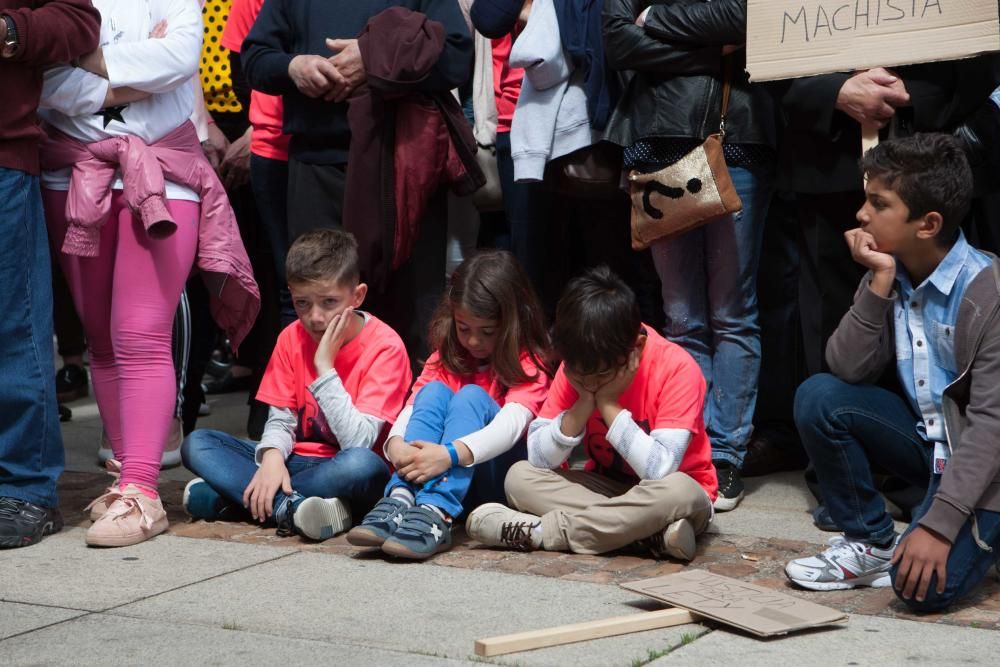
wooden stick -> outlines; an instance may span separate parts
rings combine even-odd
[[[862,134],[862,141],[861,152],[862,156],[871,148],[879,144],[879,130],[877,126],[873,124],[863,123],[861,128]]]
[[[571,643],[697,622],[697,618],[685,609],[671,608],[661,610],[548,628],[544,629],[482,639],[475,642],[475,655],[486,657]]]

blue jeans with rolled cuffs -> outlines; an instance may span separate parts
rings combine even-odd
[[[756,399],[761,356],[756,284],[765,221],[772,190],[773,170],[768,166],[745,168],[729,166],[729,172],[744,207],[740,212],[721,216],[694,230],[653,244],[651,250],[661,285],[666,323],[664,333],[668,339],[684,348],[699,364],[707,384],[704,418],[715,461],[725,461],[738,467],[742,465],[751,431]]]
[[[387,497],[393,488],[404,486],[411,490],[418,505],[426,504],[439,508],[455,519],[461,516],[465,509],[471,510],[483,503],[492,502],[505,503],[504,481],[508,470],[515,462],[526,458],[526,446],[523,439],[505,453],[493,459],[469,467],[457,466],[422,484],[408,482],[395,473],[384,490]],[[442,444],[454,441],[481,429],[492,421],[501,408],[480,386],[468,385],[455,392],[442,383],[433,382],[424,386],[415,397],[412,414],[404,435],[406,443],[419,440]]]

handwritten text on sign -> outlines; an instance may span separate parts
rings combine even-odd
[[[792,78],[817,74],[962,58],[1000,49],[1000,27],[997,0],[748,0],[747,68],[753,80]]]

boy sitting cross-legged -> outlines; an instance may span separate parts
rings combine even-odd
[[[642,324],[633,292],[605,266],[573,280],[558,303],[552,335],[554,347],[563,360],[537,419],[529,426],[528,459],[511,467],[505,481],[506,497],[515,510],[497,503],[483,504],[470,514],[465,527],[472,538],[491,546],[600,554],[640,541],[655,555],[689,561],[695,554],[695,536],[709,525],[718,483],[702,418],[705,384],[698,365],[685,351]],[[584,471],[563,469],[572,451],[582,443],[589,458]]]
[[[282,330],[256,397],[271,408],[259,445],[218,431],[198,430],[190,434],[181,447],[184,464],[199,477],[188,484],[184,494],[184,509],[195,519],[239,518],[248,514],[262,522],[274,519],[280,536],[294,532],[314,540],[326,539],[351,527],[351,517],[362,517],[380,498],[390,475],[386,462],[376,453],[390,425],[402,408],[412,377],[405,346],[395,331],[374,316],[359,310],[368,289],[360,280],[357,244],[353,236],[341,230],[325,229],[308,232],[293,243],[286,258],[287,281],[298,320]]]
[[[861,227],[845,233],[854,259],[869,270],[859,286],[852,306],[829,341],[825,352],[832,373],[813,376],[797,390],[794,416],[805,447],[815,467],[823,497],[832,518],[844,532],[822,555],[789,561],[785,572],[795,584],[816,590],[893,586],[906,604],[918,611],[940,610],[973,590],[1000,554],[1000,310],[1000,262],[970,247],[959,227],[971,204],[972,175],[963,153],[951,136],[927,134],[884,142],[866,153],[861,163],[866,177],[866,202],[857,215]],[[901,539],[871,478],[873,464],[929,490]],[[871,384],[889,364],[894,364],[905,396],[900,396]]]

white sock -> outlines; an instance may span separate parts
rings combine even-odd
[[[450,523],[450,518],[439,508],[435,506],[426,504],[422,504],[421,507],[428,509],[434,512],[440,516],[445,523]]]
[[[415,502],[414,494],[407,488],[403,486],[397,486],[390,491],[389,497],[396,499],[404,503],[407,508],[414,506]]]

